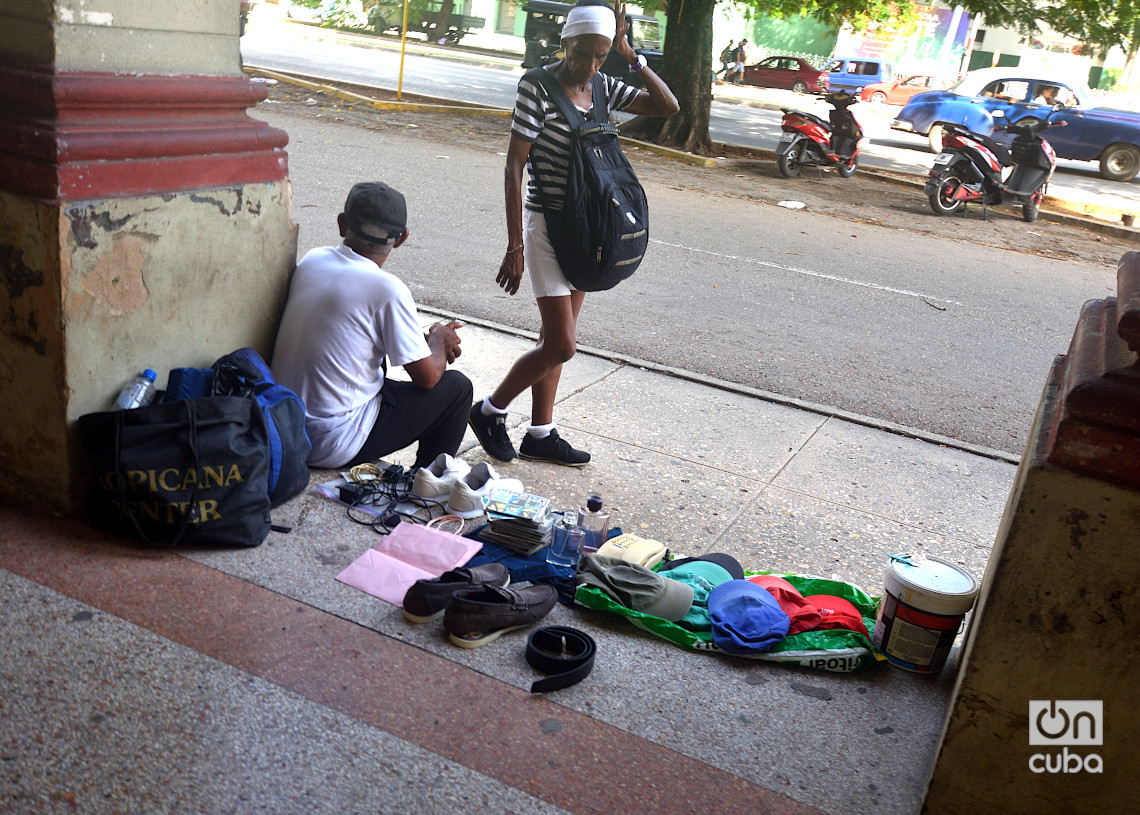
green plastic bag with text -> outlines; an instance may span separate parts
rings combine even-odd
[[[861,670],[885,658],[862,633],[847,630],[821,629],[788,636],[770,651],[756,653],[745,658],[776,662],[832,672],[847,673]],[[667,641],[693,650],[724,653],[713,641],[711,633],[692,631],[675,623],[622,606],[598,588],[580,584],[575,593],[575,602],[592,609],[606,611],[627,617],[636,626]],[[859,611],[869,632],[873,629],[879,599],[871,597],[858,587],[848,583],[811,576],[788,574],[779,574],[804,595],[834,595],[850,601]]]

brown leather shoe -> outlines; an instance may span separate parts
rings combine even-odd
[[[449,603],[457,592],[472,589],[484,585],[509,586],[510,578],[508,569],[502,563],[489,563],[481,566],[451,570],[434,579],[422,579],[413,584],[408,590],[403,601],[403,615],[409,622],[420,623],[431,622],[443,616]]]
[[[456,593],[448,605],[443,618],[443,626],[449,632],[451,641],[460,647],[475,648],[495,640],[504,633],[531,625],[546,616],[558,601],[558,592],[552,585],[536,584],[525,588],[506,588],[494,586],[485,586]]]

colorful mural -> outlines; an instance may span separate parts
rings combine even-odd
[[[962,64],[969,34],[970,15],[959,9],[943,9],[926,6],[917,6],[918,21],[913,30],[903,32],[894,26],[880,26],[861,32],[845,31],[840,33],[835,50],[841,56],[859,56],[889,60],[898,70],[913,74],[956,75],[965,68]]]

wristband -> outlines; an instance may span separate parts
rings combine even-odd
[[[511,254],[515,253],[524,248],[524,244],[520,244],[514,247],[509,247],[505,254]]]

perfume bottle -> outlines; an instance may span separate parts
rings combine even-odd
[[[595,553],[606,540],[609,523],[609,513],[602,510],[603,500],[600,495],[595,494],[589,496],[586,507],[578,509],[577,524],[585,533],[585,539],[582,545],[582,556]]]
[[[586,534],[577,524],[577,514],[573,509],[563,512],[559,521],[554,525],[552,541],[548,549],[546,558],[548,563],[571,568],[575,567],[582,553],[582,545]]]

